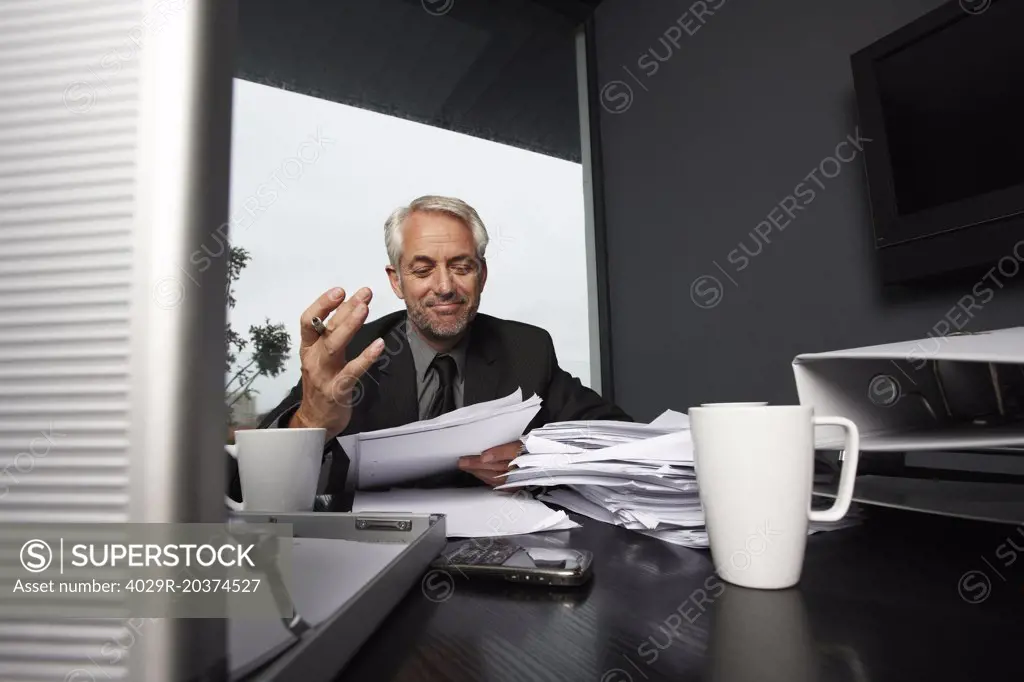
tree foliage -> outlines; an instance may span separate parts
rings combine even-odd
[[[268,317],[263,325],[250,325],[247,339],[232,328],[230,322],[226,326],[227,362],[226,400],[229,408],[244,396],[250,396],[255,393],[251,388],[254,381],[261,376],[277,377],[283,370],[284,364],[290,358],[291,341],[283,323],[272,324]],[[234,308],[236,301],[232,287],[251,258],[249,252],[240,247],[231,247],[228,266],[227,299],[228,309]]]

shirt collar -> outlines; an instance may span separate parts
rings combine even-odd
[[[417,380],[423,382],[433,360],[439,353],[429,346],[407,318],[406,323],[406,334],[413,357]],[[458,378],[464,377],[464,371],[469,333],[453,348],[446,354],[453,358],[456,364]]]

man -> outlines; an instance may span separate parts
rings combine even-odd
[[[301,379],[292,391],[261,423],[261,427],[321,427],[327,430],[326,448],[333,458],[326,492],[338,494],[345,490],[349,461],[335,436],[393,427],[432,417],[460,407],[506,396],[521,387],[524,398],[537,393],[544,403],[528,429],[555,421],[586,419],[632,420],[627,414],[559,368],[550,334],[538,327],[476,313],[487,278],[485,254],[488,238],[487,230],[475,210],[460,199],[426,195],[393,212],[385,223],[385,244],[390,262],[386,269],[393,292],[406,303],[406,310],[366,323],[373,294],[367,287],[351,293],[334,288],[321,295],[301,316]],[[449,477],[431,483],[475,482],[496,485],[519,449],[519,440],[459,459],[464,481]],[[321,334],[314,325],[314,317],[326,322]]]

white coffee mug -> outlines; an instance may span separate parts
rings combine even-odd
[[[251,429],[235,431],[236,445],[225,445],[225,450],[237,459],[243,502],[238,502],[225,495],[226,505],[234,511],[312,511],[322,462],[326,433],[325,428],[283,428],[279,429]]]
[[[810,406],[691,407],[689,413],[698,488],[716,571],[725,581],[751,588],[778,589],[794,586],[800,578],[807,539],[808,521],[838,521],[846,514],[851,503],[859,453],[859,433],[854,423],[842,417],[815,417]],[[814,468],[814,427],[822,425],[840,426],[846,430],[845,451],[836,501],[828,510],[810,511]]]

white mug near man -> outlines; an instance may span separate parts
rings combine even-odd
[[[842,417],[815,417],[812,406],[770,406],[765,403],[706,404],[689,410],[697,480],[715,570],[725,581],[748,588],[784,589],[800,581],[810,521],[834,522],[844,518],[851,504],[859,453],[859,431],[854,423]],[[815,453],[813,429],[817,426],[839,426],[847,432],[837,497],[830,509],[811,511]]]
[[[225,495],[226,505],[234,511],[259,511],[292,512],[309,511],[313,509],[322,462],[326,428],[293,428],[271,430],[259,429],[235,431],[235,445],[225,445],[226,452],[237,459],[243,501],[238,502]]]

